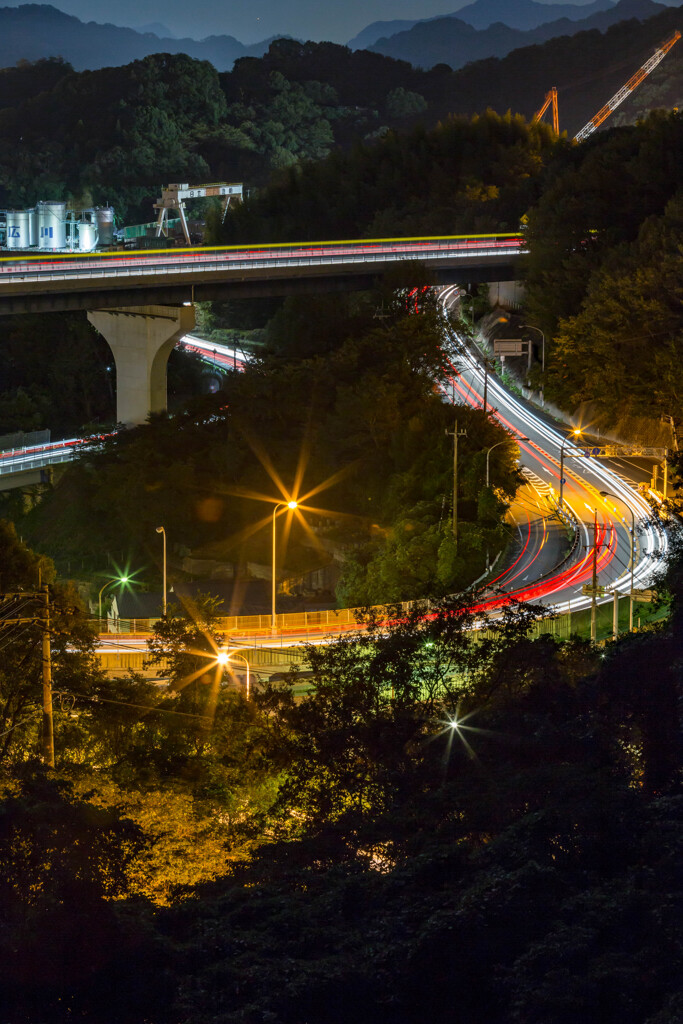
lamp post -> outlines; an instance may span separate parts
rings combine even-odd
[[[217,659],[218,664],[225,665],[229,664],[232,658],[238,658],[243,661],[246,667],[246,699],[249,700],[250,692],[250,665],[246,657],[238,653],[228,650],[221,649],[218,654]]]
[[[493,367],[493,365],[488,357],[484,355],[483,359],[484,377],[483,409],[486,416],[488,412],[488,373]]]
[[[575,428],[563,441],[560,448],[560,478],[559,501],[559,508],[561,509],[563,505],[564,473],[564,449],[570,437],[574,440],[582,433],[581,429]]]
[[[155,531],[163,536],[163,616],[166,617],[167,613],[167,560],[166,537],[165,527],[161,526],[158,526]]]
[[[489,460],[491,451],[497,447],[511,440],[518,441],[525,441],[530,440],[526,437],[515,437],[511,435],[498,442],[487,449],[486,460],[486,486],[488,489],[490,477],[489,472],[490,465]]]
[[[115,583],[125,584],[128,580],[127,576],[111,578],[100,588],[98,596],[98,618],[101,626],[102,612],[102,594],[107,587]]]
[[[545,369],[545,336],[542,330],[532,325],[522,324],[521,327],[538,331],[541,335],[542,341],[542,373]]]
[[[272,522],[272,593],[271,616],[271,628],[272,632],[276,632],[276,565],[276,538],[277,534],[276,527],[276,516],[279,508],[288,508],[292,511],[298,507],[298,503],[294,500],[287,502],[281,502],[276,505],[273,511]]]
[[[632,522],[631,529],[630,575],[629,614],[629,632],[633,632],[633,608],[634,586],[635,548],[635,516],[632,508],[627,504],[626,506],[630,513]],[[619,500],[616,496],[609,492],[601,490],[600,494],[602,498],[611,497],[614,501]]]
[[[490,454],[492,450],[510,440],[530,440],[525,437],[520,437],[516,438],[511,436],[512,437],[507,437],[491,446],[487,449],[486,458],[486,488],[488,489],[490,485],[490,476],[489,472],[490,466]],[[489,572],[489,549],[487,544],[486,555],[486,571]]]

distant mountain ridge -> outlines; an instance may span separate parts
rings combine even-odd
[[[149,32],[143,32],[110,24],[86,23],[49,5],[27,4],[14,8],[0,7],[0,67],[14,66],[19,60],[33,61],[47,57],[62,57],[77,70],[91,70],[108,66],[120,66],[154,53],[184,53],[192,57],[209,61],[220,71],[230,70],[236,59],[246,56],[262,56],[268,49],[271,38],[248,47],[229,35],[212,36],[200,41],[187,38],[161,38]]]
[[[612,8],[616,0],[596,0],[588,4],[551,4],[538,2],[534,0],[515,0],[514,4],[507,0],[474,0],[474,2],[450,14],[425,19],[377,21],[369,25],[348,42],[348,46],[353,49],[370,48],[381,39],[386,39],[402,32],[410,31],[414,26],[448,18],[458,19],[478,30],[486,29],[495,22],[500,22],[508,27],[526,31],[546,23],[566,18],[573,21],[584,20],[596,13]]]
[[[438,64],[448,64],[454,71],[471,62],[491,57],[502,58],[516,49],[545,42],[558,36],[568,36],[595,29],[603,32],[610,26],[629,19],[646,20],[670,8],[653,0],[619,0],[619,2],[578,21],[565,18],[543,24],[526,31],[511,28],[499,21],[480,31],[458,17],[445,17],[417,23],[413,28],[379,40],[373,45],[367,47],[370,51],[408,62],[414,66],[428,69]],[[498,5],[502,0],[479,0],[470,7],[493,3]],[[538,8],[546,5],[534,4]],[[533,0],[522,0],[529,3]]]
[[[371,45],[349,47],[353,50],[363,49],[427,69],[445,63],[455,70],[474,61],[491,58],[503,58],[513,50],[592,29],[603,31],[626,18],[644,20],[671,8],[651,0],[596,0],[588,5],[568,4],[545,4],[530,0],[476,0],[454,15],[410,23],[406,21],[376,22],[357,36],[355,41],[373,34],[378,26],[410,25],[408,29],[380,39]],[[212,63],[219,72],[230,71],[238,58],[263,57],[274,37],[249,46],[228,35],[211,36],[201,40],[160,36],[149,31],[151,27],[165,28],[160,24],[143,26],[148,31],[92,22],[86,23],[47,4],[25,4],[18,7],[0,7],[0,67],[13,67],[20,60],[35,61],[43,58],[61,57],[78,71],[125,65],[156,53],[183,54]],[[484,28],[477,28],[465,18],[484,26],[493,17],[524,24],[562,12],[564,16],[529,29],[511,27],[497,19]],[[578,14],[594,12],[577,21]]]
[[[132,27],[135,31],[143,34],[150,33],[155,35],[160,38],[177,38],[175,34],[170,31],[165,25],[159,22],[153,22],[138,26],[123,26],[126,27]]]

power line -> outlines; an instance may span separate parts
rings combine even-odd
[[[23,719],[16,723],[9,729],[1,733],[0,732],[0,737],[4,737],[20,726],[30,721],[33,716]],[[33,715],[35,712],[41,710],[36,705],[33,710]]]
[[[80,694],[76,694],[69,691],[59,691],[54,695],[61,698],[66,696],[95,703],[105,703],[150,711],[156,713],[173,715],[194,718],[205,718],[208,716],[195,713],[187,713],[156,707],[152,705],[140,705],[130,702],[117,701],[110,699],[97,696],[89,696]]]

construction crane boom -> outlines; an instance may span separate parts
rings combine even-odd
[[[635,89],[642,81],[663,59],[669,51],[681,37],[681,32],[677,30],[670,38],[665,41],[628,81],[608,102],[576,135],[574,141],[581,142],[600,126],[606,119]]]
[[[559,136],[559,117],[557,93],[557,87],[552,87],[545,96],[544,104],[541,109],[534,114],[533,122],[539,121],[543,116],[549,105],[552,103],[553,129]]]

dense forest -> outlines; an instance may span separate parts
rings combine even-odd
[[[532,116],[552,83],[559,89],[561,127],[574,134],[667,35],[679,27],[677,10],[667,10],[642,23],[635,19],[621,22],[602,33],[595,30],[517,50],[502,60],[476,61],[456,72],[443,63],[426,72],[390,58],[333,44],[276,40],[263,57],[241,57],[230,72],[218,73],[210,63],[179,54],[156,54],[123,67],[77,72],[57,58],[0,69],[0,208],[29,206],[39,199],[69,198],[77,205],[113,203],[120,223],[148,222],[160,186],[171,181],[243,181],[251,188],[264,186],[273,172],[349,148],[356,143],[419,124],[429,129],[452,114],[470,116],[490,108]],[[626,102],[617,116],[634,120],[634,112],[683,104],[682,59],[675,48],[633,99]]]
[[[221,240],[233,242],[303,239],[317,240],[354,237],[380,237],[519,231],[521,215],[539,198],[543,172],[556,149],[563,146],[544,123],[528,124],[520,115],[499,115],[490,110],[470,118],[450,118],[429,132],[420,127],[404,133],[390,133],[379,141],[356,145],[349,154],[336,151],[325,160],[290,169],[268,188],[230,213],[222,230]]]
[[[580,401],[595,400],[613,423],[623,415],[633,414],[657,419],[661,415],[679,417],[683,359],[681,256],[683,241],[683,117],[678,113],[655,112],[640,125],[616,130],[569,153],[528,218],[529,257],[525,275],[528,309],[552,339],[547,367],[547,392],[564,408],[573,410]]]
[[[679,555],[659,585],[671,602],[671,621],[598,650],[585,641],[528,636],[542,610],[520,607],[478,634],[463,601],[432,603],[427,619],[421,606],[388,629],[370,621],[366,633],[307,650],[307,693],[294,700],[290,680],[262,685],[246,700],[214,664],[222,638],[210,602],[186,620],[176,610],[156,628],[149,657],[170,657],[170,691],[134,675],[112,684],[93,666],[89,630],[77,596],[56,588],[55,705],[56,772],[46,773],[34,760],[40,724],[36,702],[41,670],[38,625],[14,636],[1,661],[3,771],[0,786],[0,995],[6,1019],[27,1024],[63,1024],[75,1020],[140,1024],[242,1024],[266,1020],[279,1024],[406,1021],[485,1021],[489,1024],[670,1024],[681,1016],[681,750],[677,705],[680,695],[682,575]],[[3,585],[34,587],[38,560],[5,523],[0,526]],[[54,577],[49,561],[40,560],[44,580]]]

